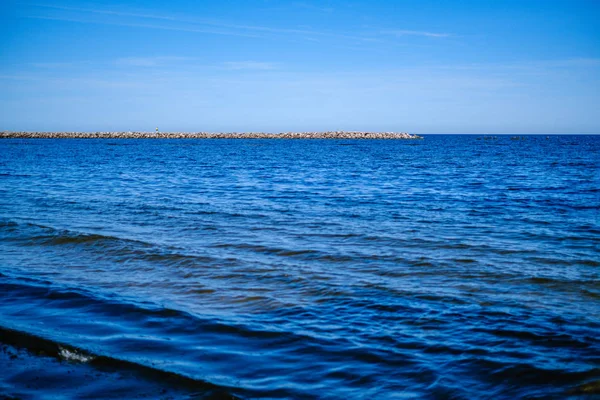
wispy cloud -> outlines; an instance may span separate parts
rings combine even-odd
[[[272,70],[277,68],[277,64],[267,62],[245,61],[238,61],[234,62],[227,62],[223,63],[226,69],[235,70]]]
[[[79,17],[86,14],[106,15],[116,17],[127,17],[136,18],[142,20],[154,20],[154,23],[138,23],[129,21],[124,22],[89,20],[85,21],[80,18],[75,18],[60,16],[32,16],[33,18],[58,19],[81,22],[101,23],[137,27],[142,27],[208,33],[231,35],[255,36],[256,32],[290,34],[301,34],[328,35],[328,33],[304,29],[276,28],[265,26],[260,26],[231,23],[212,19],[191,18],[171,15],[158,15],[150,13],[127,12],[110,10],[70,7],[47,5],[35,5],[38,7],[49,9],[60,10],[79,13]],[[177,23],[177,26],[169,25],[156,25],[156,21]],[[226,29],[224,30],[215,30],[214,27]],[[188,26],[179,26],[183,23]],[[338,34],[330,34],[335,36]]]
[[[207,28],[202,28],[161,25],[145,23],[122,22],[101,20],[91,20],[83,18],[74,18],[58,16],[29,15],[28,18],[74,22],[83,23],[96,24],[142,28],[187,32],[237,36],[254,38],[259,37],[259,35],[248,33],[215,29]]]
[[[36,68],[50,69],[63,68],[68,68],[73,67],[78,63],[70,62],[33,62],[35,63],[30,63],[28,64]]]
[[[330,13],[334,11],[335,10],[331,7],[321,7],[306,3],[302,2],[295,2],[291,4],[297,8],[301,8],[309,10],[316,11],[324,13]]]
[[[157,57],[126,57],[115,60],[115,64],[122,66],[145,67],[154,67],[161,66],[178,62],[183,62],[188,61],[194,59],[190,57],[166,56],[159,56]]]
[[[398,36],[398,37],[403,36],[419,36],[436,38],[440,38],[452,36],[451,34],[447,33],[430,32],[426,31],[406,30],[386,30],[379,32],[382,34]]]
[[[40,77],[40,76],[26,75],[12,75],[0,74],[0,80],[9,80],[13,81],[30,80],[42,80],[45,78]]]
[[[70,7],[52,5],[32,5],[40,11],[35,15],[29,15],[30,18],[86,23],[177,31],[257,38],[277,36],[287,36],[309,41],[319,39],[344,40],[359,43],[382,41],[382,36],[389,35],[400,36],[407,35],[418,36],[441,37],[450,36],[449,34],[420,31],[401,30],[369,31],[354,33],[318,30],[305,27],[293,28],[286,28],[258,25],[250,25],[205,18],[192,18],[182,15],[174,15],[155,14],[151,12],[135,12],[106,9]],[[294,3],[298,7],[308,7],[324,12],[329,12],[334,10],[312,6],[302,3]],[[40,10],[53,10],[46,13]]]
[[[548,62],[555,66],[562,67],[596,67],[600,66],[600,58],[572,58],[570,59]]]

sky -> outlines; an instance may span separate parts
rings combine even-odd
[[[347,130],[408,132],[413,133],[600,133],[600,0],[410,0],[325,0],[319,1],[249,0],[155,1],[0,0],[0,130],[21,131],[151,131],[158,127],[162,131],[259,132]]]

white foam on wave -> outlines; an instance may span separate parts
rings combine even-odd
[[[86,363],[94,359],[96,357],[86,355],[61,347],[59,347],[60,351],[59,354],[61,358],[68,361],[72,361]]]

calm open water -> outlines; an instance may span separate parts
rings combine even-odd
[[[132,397],[150,374],[154,382],[185,386],[184,396],[200,397],[361,399],[366,398],[575,398],[581,385],[600,379],[600,136],[527,136],[522,139],[432,135],[416,141],[325,140],[0,140],[0,337],[56,344],[66,362],[96,364],[104,370],[142,371],[138,384],[113,397]],[[29,393],[13,381],[0,378],[0,393]],[[91,397],[112,396],[102,386]],[[43,391],[30,393],[33,397],[57,394]]]

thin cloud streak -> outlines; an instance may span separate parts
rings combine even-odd
[[[245,61],[238,62],[227,62],[223,63],[226,69],[235,70],[272,70],[277,69],[276,64],[267,62]]]
[[[114,22],[106,21],[92,21],[83,19],[60,17],[41,16],[35,15],[30,15],[25,18],[62,21],[82,23],[129,27],[153,29],[199,33],[203,33],[234,36],[254,38],[260,38],[260,35],[240,33],[240,32],[223,31],[219,30],[203,29],[188,28],[147,24]]]
[[[174,62],[182,62],[194,59],[190,57],[166,56],[160,56],[158,57],[126,57],[115,60],[115,64],[121,66],[144,67],[153,67],[162,66],[166,64],[170,64]]]
[[[321,7],[301,2],[295,2],[291,4],[298,8],[300,8],[308,10],[315,11],[323,13],[331,13],[335,10],[331,7]]]
[[[448,33],[440,33],[423,31],[407,30],[384,30],[379,33],[390,35],[401,36],[420,36],[436,38],[450,37],[452,35]]]
[[[59,16],[32,16],[32,18],[51,19],[84,23],[90,23],[158,29],[224,35],[260,38],[265,36],[256,33],[266,33],[292,35],[298,35],[307,40],[315,40],[312,36],[327,38],[347,39],[362,42],[382,42],[376,36],[393,34],[397,36],[406,35],[415,35],[435,37],[451,36],[449,34],[414,31],[392,31],[370,32],[364,34],[354,35],[342,33],[336,33],[306,29],[274,28],[275,27],[237,24],[214,20],[185,18],[165,15],[157,15],[149,13],[139,13],[97,9],[93,9],[50,5],[34,4],[34,6],[52,9],[85,13],[107,15],[164,21],[175,23],[184,23],[193,25],[193,27],[169,26],[146,23],[103,21],[92,21],[81,18],[71,18]],[[227,29],[219,30],[210,28],[210,26]]]
[[[73,67],[77,65],[77,63],[69,62],[36,62],[27,64],[36,68],[50,69],[63,68],[68,68]]]
[[[37,4],[34,6],[60,10],[109,15],[147,19],[152,19],[201,25],[209,25],[224,28],[242,30],[251,30],[263,32],[278,33],[293,34],[326,35],[344,37],[346,35],[341,35],[329,33],[310,30],[297,29],[275,28],[263,26],[243,25],[204,19],[194,19],[144,13],[138,13],[115,11],[109,10],[93,9],[70,7]],[[352,35],[347,37],[355,38]]]

